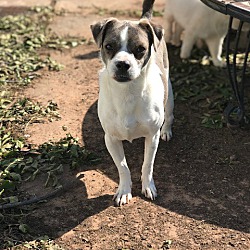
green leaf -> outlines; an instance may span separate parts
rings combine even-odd
[[[20,224],[19,227],[18,227],[21,232],[25,234],[29,231],[29,228],[27,224]]]
[[[8,198],[10,203],[14,203],[18,202],[18,197],[16,196],[11,196],[9,197]]]
[[[15,185],[13,181],[9,180],[4,180],[0,179],[0,190],[5,189],[5,190],[12,189],[16,186]]]
[[[14,172],[12,172],[11,174],[10,172],[10,177],[15,181],[21,181],[22,177],[21,179],[21,175]]]

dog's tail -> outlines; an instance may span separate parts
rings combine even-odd
[[[141,18],[144,18],[151,19],[153,11],[153,7],[155,0],[144,0],[143,2],[143,6]]]

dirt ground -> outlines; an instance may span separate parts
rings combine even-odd
[[[58,104],[62,120],[28,126],[26,133],[30,142],[38,145],[51,139],[57,141],[68,133],[82,139],[81,143],[101,157],[101,162],[93,166],[83,166],[75,171],[65,171],[61,178],[62,183],[68,186],[65,192],[44,203],[37,204],[26,219],[35,236],[48,236],[64,249],[91,249],[95,250],[114,249],[171,249],[175,250],[200,249],[218,250],[227,249],[250,249],[250,198],[249,194],[250,182],[250,164],[249,153],[250,141],[249,130],[245,129],[231,130],[225,127],[215,130],[201,127],[196,115],[185,102],[175,103],[175,120],[173,128],[173,139],[169,142],[160,142],[155,164],[154,177],[159,196],[153,202],[144,198],[141,194],[140,172],[143,159],[143,139],[135,140],[132,144],[125,142],[125,150],[132,177],[133,185],[132,190],[133,198],[130,203],[122,207],[114,207],[112,197],[118,185],[118,172],[105,147],[103,138],[104,134],[97,116],[98,80],[98,71],[101,67],[96,44],[91,43],[60,52],[53,52],[51,56],[66,67],[59,72],[40,71],[41,76],[25,91],[25,95],[42,103],[52,100]],[[89,23],[104,17],[92,14],[96,7],[90,4],[72,13],[67,14],[65,18],[58,16],[51,25],[52,29],[63,35],[73,33],[90,39]],[[39,181],[25,184],[23,191],[31,195],[46,192]],[[125,4],[132,10],[140,9],[141,1],[132,1]],[[164,1],[158,1],[156,8],[162,9]],[[170,63],[174,63],[174,57],[170,57]],[[156,21],[162,21],[159,16]],[[77,22],[83,22],[82,26]]]

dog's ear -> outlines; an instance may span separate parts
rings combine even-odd
[[[114,18],[109,18],[91,25],[90,26],[92,33],[94,39],[99,48],[101,48],[106,32],[111,25],[112,25],[118,20]]]
[[[139,25],[147,32],[150,39],[151,40],[152,38],[152,43],[154,47],[155,51],[156,51],[164,35],[164,30],[161,25],[158,25],[154,24],[148,20],[146,19],[141,19]]]

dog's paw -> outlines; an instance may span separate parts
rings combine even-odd
[[[214,66],[224,68],[228,65],[227,64],[225,61],[221,60],[213,60],[213,62]]]
[[[131,188],[129,185],[119,185],[119,186],[116,193],[113,198],[114,201],[116,206],[121,206],[125,204],[130,203],[128,202],[132,199]]]
[[[167,141],[168,141],[172,138],[172,134],[171,125],[166,125],[168,124],[164,123],[162,128],[161,131],[161,136],[162,140]]]
[[[150,182],[144,181],[142,178],[142,194],[144,194],[146,198],[148,198],[152,200],[156,200],[155,199],[157,196],[157,190],[155,186],[153,178]]]
[[[172,137],[172,133],[171,129],[168,131],[163,131],[162,129],[161,134],[161,136],[162,140],[167,141],[169,141]]]
[[[181,47],[181,51],[180,56],[181,59],[185,59],[184,60],[189,58],[191,54],[191,51],[189,50],[183,49],[183,47]]]

